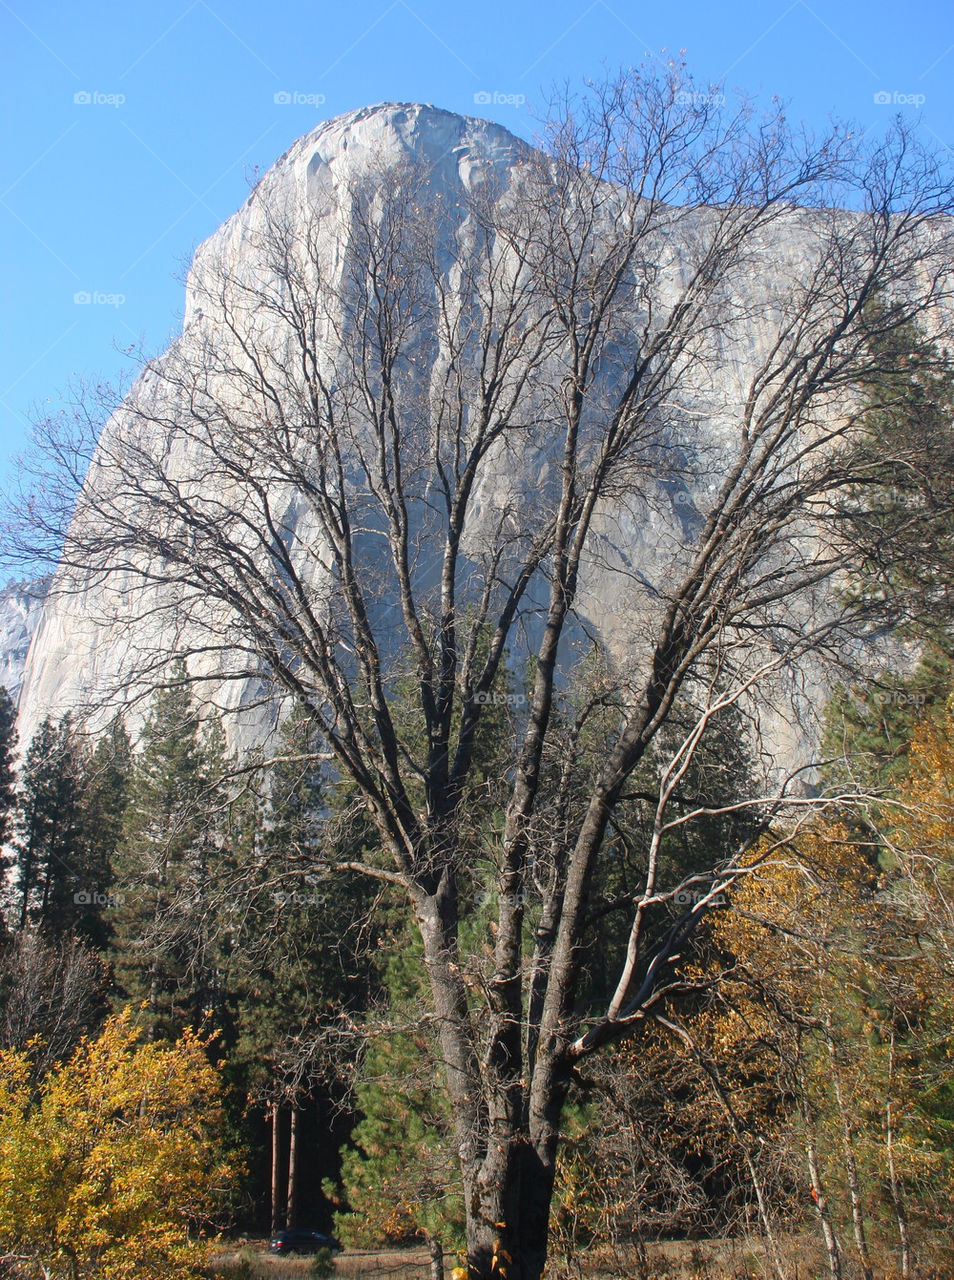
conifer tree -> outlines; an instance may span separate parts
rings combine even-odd
[[[15,755],[17,742],[16,723],[16,708],[6,689],[0,686],[0,850],[4,848],[10,833],[12,816],[16,803],[16,790]],[[0,879],[5,879],[5,875],[11,864],[9,858],[0,852]],[[7,922],[0,910],[0,940],[7,933]]]
[[[212,1017],[220,985],[216,952],[215,882],[220,870],[222,814],[225,803],[221,736],[203,737],[189,687],[181,666],[169,686],[158,691],[142,733],[140,750],[134,761],[121,845],[117,853],[114,892],[118,903],[113,946],[115,976],[127,997],[149,999],[152,1036],[169,1036],[186,1024],[196,1025]]]
[[[272,1130],[272,1226],[294,1225],[296,1207],[316,1167],[318,1153],[301,1151],[299,1113],[307,1107],[338,1104],[326,1035],[327,1024],[343,1008],[362,1007],[368,996],[370,963],[361,954],[357,924],[368,911],[371,898],[361,877],[325,879],[318,870],[320,850],[327,838],[329,807],[319,754],[307,719],[294,708],[283,725],[276,759],[267,772],[264,798],[257,810],[244,815],[250,831],[241,846],[245,864],[239,868],[244,906],[241,927],[232,938],[229,982],[236,1004],[236,1040],[232,1066],[253,1107],[266,1108]],[[289,1131],[288,1160],[284,1158],[286,1127]]]
[[[854,477],[840,530],[863,554],[850,594],[869,597],[893,587],[893,614],[915,637],[949,632],[954,614],[954,576],[951,571],[954,534],[954,365],[948,352],[926,337],[913,320],[894,324],[901,310],[878,299],[866,309],[868,364],[860,388],[867,407],[863,420],[865,429],[846,461]]]
[[[11,814],[16,802],[15,785],[15,755],[17,743],[16,720],[16,707],[6,689],[0,685],[0,845],[4,844],[7,838]]]
[[[852,461],[862,461],[840,531],[863,550],[862,572],[854,577],[846,594],[860,597],[879,592],[890,582],[897,600],[895,638],[921,650],[915,666],[897,654],[893,663],[873,675],[869,667],[851,687],[839,684],[827,706],[823,751],[829,780],[877,790],[893,789],[907,778],[910,743],[916,726],[942,715],[951,685],[954,648],[954,420],[954,365],[948,352],[924,336],[913,321],[886,330],[881,321],[891,310],[881,300],[867,307],[870,366],[860,387],[866,407],[864,433]]]
[[[17,889],[19,900],[19,928],[32,923],[59,934],[70,929],[75,921],[75,905],[94,890],[85,884],[79,781],[80,767],[79,749],[71,721],[68,716],[56,724],[48,717],[41,725],[30,744],[21,775],[16,829]]]
[[[114,897],[108,891],[113,881],[113,861],[123,833],[123,818],[128,802],[132,757],[130,739],[118,716],[108,730],[97,742],[94,749],[83,756],[79,785],[82,839],[86,878],[98,891],[88,909],[77,914],[76,930],[100,950],[106,947],[116,906]]]
[[[361,1116],[342,1155],[341,1185],[350,1211],[337,1214],[336,1229],[348,1245],[376,1248],[384,1241],[398,1243],[422,1236],[440,1252],[463,1245],[463,1206],[454,1174],[453,1142],[449,1104],[439,1072],[435,1071],[435,1031],[421,1015],[426,980],[420,944],[408,937],[404,946],[391,948],[383,973],[390,1027],[375,1029],[368,1038],[355,1091],[355,1102]]]

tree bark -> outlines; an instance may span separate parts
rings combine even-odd
[[[842,1274],[840,1251],[833,1228],[818,1166],[816,1146],[803,1105],[803,1117],[806,1121],[806,1155],[814,1202],[826,1248],[831,1280],[841,1280]]]
[[[285,1226],[289,1228],[298,1226],[297,1215],[299,1160],[299,1130],[300,1110],[293,1102],[291,1108],[287,1186],[286,1208],[285,1215]]]
[[[894,1155],[894,1133],[893,1104],[891,1098],[891,1090],[894,1078],[895,1034],[892,1029],[890,1044],[889,1065],[885,1114],[886,1148],[889,1173],[890,1194],[898,1227],[901,1256],[901,1272],[902,1280],[909,1280],[911,1272],[910,1264],[911,1260],[910,1239],[907,1213],[897,1173]]]
[[[524,1132],[509,1139],[491,1143],[487,1158],[476,1180],[476,1212],[467,1216],[467,1260],[469,1280],[540,1280],[546,1264],[549,1215],[555,1175],[555,1147],[537,1150]]]
[[[854,1151],[853,1138],[848,1112],[844,1100],[831,1023],[830,1011],[826,1009],[825,1022],[827,1048],[834,1095],[839,1114],[846,1172],[850,1197],[853,1231],[859,1259],[862,1269],[863,1280],[873,1280],[874,1275],[869,1253],[865,1229],[859,1177]]]
[[[442,1244],[440,1240],[433,1237],[429,1237],[428,1242],[430,1258],[430,1280],[444,1280],[444,1258]]]
[[[271,1219],[270,1230],[272,1235],[276,1234],[281,1228],[280,1168],[281,1156],[280,1105],[277,1100],[271,1103]]]

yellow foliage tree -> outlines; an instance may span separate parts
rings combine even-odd
[[[937,1249],[933,1230],[952,1221],[951,1151],[946,1136],[948,1104],[938,1069],[953,1050],[949,985],[938,939],[924,945],[928,921],[918,922],[924,893],[937,893],[937,867],[928,876],[924,859],[924,814],[937,811],[924,795],[904,839],[910,853],[905,877],[901,873],[901,844],[893,866],[876,865],[872,849],[859,849],[848,831],[835,825],[801,834],[736,889],[730,912],[718,917],[713,933],[716,947],[733,961],[707,1026],[696,1023],[695,1033],[719,1060],[731,1065],[747,1040],[774,1058],[776,1086],[794,1102],[790,1140],[803,1149],[811,1198],[834,1277],[842,1274],[843,1251],[855,1252],[860,1275],[871,1278],[877,1270],[875,1251],[905,1278],[915,1272],[919,1251],[924,1261]],[[735,1080],[728,1064],[725,1078],[735,1091],[737,1108],[746,1082]],[[954,769],[930,775],[949,790]],[[919,770],[917,741],[911,756]]]
[[[128,1011],[110,1018],[98,1038],[83,1042],[71,1057],[32,1087],[29,1052],[0,1051],[0,1250],[24,1275],[103,1280],[160,1277],[178,1279],[197,1275],[205,1256],[200,1229],[222,1203],[235,1174],[234,1166],[221,1155],[222,1112],[218,1076],[206,1057],[204,1041],[187,1029],[176,1043],[144,1043]]]

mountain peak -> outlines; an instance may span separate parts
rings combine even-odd
[[[221,262],[241,254],[264,205],[279,209],[290,195],[303,200],[315,210],[328,210],[339,202],[341,193],[371,170],[382,174],[391,167],[412,158],[425,162],[437,184],[448,190],[470,187],[475,171],[489,167],[503,174],[531,153],[531,146],[498,123],[455,113],[428,103],[383,102],[347,111],[321,122],[300,138],[265,172],[241,207],[197,249],[190,275],[210,263],[213,272]],[[195,314],[187,289],[185,327]]]
[[[528,150],[529,145],[495,122],[458,114],[428,103],[382,102],[342,113],[320,123],[302,137],[278,160],[268,173],[275,173],[304,161],[310,173],[321,163],[328,164],[348,151],[385,163],[413,153],[436,166],[465,149],[485,159],[512,163],[519,153]]]

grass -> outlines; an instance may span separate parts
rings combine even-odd
[[[761,1240],[742,1238],[660,1242],[644,1246],[596,1247],[568,1259],[552,1255],[547,1271],[548,1280],[765,1280],[772,1275]],[[209,1273],[209,1280],[303,1280],[312,1276],[310,1257],[284,1258],[269,1254],[266,1242],[257,1242],[245,1247],[222,1248]],[[429,1259],[426,1249],[383,1252],[349,1252],[336,1256],[332,1280],[428,1280]],[[786,1272],[793,1280],[814,1280],[828,1273],[822,1248],[814,1233],[792,1234],[779,1241]],[[935,1242],[923,1241],[920,1280],[949,1280],[954,1274],[954,1247],[948,1238],[939,1236]],[[853,1255],[847,1251],[844,1260],[844,1280],[856,1280],[858,1273]],[[878,1274],[895,1274],[892,1258],[879,1259]],[[452,1258],[445,1259],[445,1277],[449,1277]]]
[[[300,1280],[313,1274],[311,1256],[280,1257],[270,1253],[266,1242],[254,1242],[237,1249],[223,1249],[213,1260],[210,1280]],[[375,1277],[381,1280],[426,1280],[429,1258],[426,1250],[405,1250],[389,1252],[355,1252],[336,1255],[333,1273],[335,1280],[350,1280],[357,1277]]]
[[[671,1242],[647,1246],[643,1252],[630,1248],[592,1250],[583,1258],[565,1261],[553,1256],[547,1273],[555,1280],[616,1280],[620,1277],[644,1280],[761,1280],[766,1275],[759,1245],[740,1241],[707,1241],[699,1242]],[[266,1242],[257,1242],[239,1249],[221,1251],[215,1262],[209,1280],[303,1280],[311,1275],[311,1257],[278,1257],[269,1253]],[[332,1280],[428,1280],[429,1258],[426,1250],[404,1250],[388,1252],[350,1252],[337,1255]],[[449,1276],[451,1261],[446,1259],[445,1276]]]

